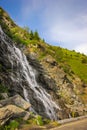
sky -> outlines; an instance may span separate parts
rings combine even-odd
[[[52,45],[63,47],[71,50],[75,50],[82,53],[87,54],[87,0],[0,0],[0,6],[3,7],[4,11],[5,9],[11,17],[16,23],[17,24],[22,27],[27,26],[32,30],[34,31],[37,30],[42,38],[44,38],[46,42]]]

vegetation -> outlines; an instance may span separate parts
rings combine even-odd
[[[86,55],[75,52],[75,50],[71,51],[68,50],[63,48],[49,45],[46,42],[45,44],[45,40],[41,39],[37,31],[34,32],[27,27],[22,28],[16,25],[5,11],[1,8],[0,9],[0,23],[2,27],[5,32],[6,33],[16,42],[18,43],[16,44],[22,44],[28,46],[26,47],[29,52],[33,52],[37,54],[37,56],[38,60],[42,61],[46,56],[51,55],[65,72],[66,73],[72,76],[74,74],[81,78],[81,80],[85,82],[86,84],[87,82],[87,57]],[[1,70],[1,65],[0,68]]]
[[[0,84],[0,100],[4,99],[3,98],[2,93],[8,93],[8,87],[7,87],[2,84]]]
[[[36,115],[36,116],[33,114],[31,114],[30,118],[26,121],[19,117],[20,118],[15,118],[15,120],[10,120],[9,123],[8,121],[6,125],[0,126],[0,130],[13,130],[20,129],[24,127],[26,130],[26,126],[28,130],[30,128],[33,126],[34,127],[38,127],[39,129],[39,126],[43,127],[44,125],[46,129],[47,127],[47,129],[55,127],[61,125],[56,121],[52,121],[48,119],[43,118],[39,115]]]
[[[2,126],[1,125],[0,130],[16,130],[18,128],[19,124],[16,120],[12,120],[8,125]]]
[[[14,42],[15,43],[16,41],[16,44],[25,46],[25,52],[28,53],[34,53],[37,57],[38,60],[42,62],[45,58],[49,56],[53,58],[59,66],[60,67],[61,67],[68,76],[72,76],[72,78],[74,74],[81,78],[84,84],[87,83],[87,56],[83,54],[78,53],[73,50],[71,51],[60,47],[52,46],[46,43],[44,39],[41,39],[37,31],[34,32],[27,27],[22,28],[16,25],[8,15],[1,7],[0,10],[0,24],[2,27],[4,31]],[[20,128],[20,126],[27,124],[30,126],[35,126],[33,125],[39,126],[48,125],[46,126],[48,129],[56,126],[59,125],[58,122],[47,120],[49,119],[43,119],[40,115],[36,115],[36,116],[31,114],[30,118],[26,121],[25,122],[22,118],[18,118],[14,120],[10,120],[5,126],[1,126],[0,129],[1,130],[14,130],[18,128]],[[73,105],[74,102],[70,98],[66,92],[65,94],[63,89],[60,94],[61,98],[62,98],[66,101],[65,102],[71,105]],[[0,99],[4,99],[3,98],[1,94],[2,93],[8,93],[8,87],[3,85],[4,84],[0,84]],[[77,117],[79,113],[72,111],[71,114],[72,117]],[[87,93],[85,93],[84,96],[82,95],[81,94],[82,98],[86,97],[83,100],[87,99]],[[3,70],[3,67],[1,63],[0,65],[0,72],[4,71]],[[6,70],[9,71],[10,71],[10,69]]]
[[[6,92],[7,93],[8,92],[8,88],[2,84],[0,84],[0,93],[2,93]]]

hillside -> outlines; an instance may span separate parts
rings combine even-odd
[[[14,96],[18,94],[25,100],[30,103],[28,107],[32,106],[33,111],[37,112],[40,115],[45,118],[48,118],[53,120],[62,119],[66,118],[79,116],[87,114],[87,60],[87,56],[83,54],[77,53],[74,50],[72,51],[60,47],[54,46],[52,46],[48,44],[42,39],[40,37],[37,31],[33,32],[33,31],[26,27],[22,28],[15,24],[8,14],[1,7],[0,9],[0,24],[2,29],[0,29],[0,90],[1,90],[0,94],[0,98],[3,99],[2,93],[7,93],[8,97]],[[50,107],[50,108],[45,105],[46,100]],[[53,101],[57,104],[58,108],[54,105]],[[36,96],[37,92],[40,97]],[[15,107],[19,107],[17,103]],[[31,74],[26,74],[29,72]],[[43,99],[42,97],[41,93],[42,95],[43,93]],[[57,117],[52,116],[54,115],[57,116]],[[55,111],[51,111],[54,110],[55,107]],[[29,66],[28,64],[29,61]],[[47,95],[49,94],[50,96]],[[43,101],[41,100],[44,99]]]
[[[16,25],[5,11],[1,8],[0,9],[0,23],[3,29],[6,33],[9,36],[16,42],[19,44],[22,44],[27,46],[27,49],[30,49],[28,50],[35,53],[39,56],[37,56],[39,60],[42,60],[45,56],[50,55],[56,60],[56,62],[60,63],[60,65],[64,70],[65,72],[69,74],[73,72],[74,73],[79,77],[82,78],[80,79],[87,83],[87,56],[83,54],[77,53],[73,50],[74,51],[70,51],[66,49],[60,47],[54,46],[49,45],[45,43],[42,39],[41,40],[37,31],[36,38],[35,35],[34,36],[35,32],[33,34],[32,30],[29,30],[28,27],[22,28]],[[38,54],[37,52],[38,50]]]

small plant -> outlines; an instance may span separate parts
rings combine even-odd
[[[8,88],[2,84],[0,84],[0,93],[8,92]]]
[[[79,116],[78,112],[72,111],[71,114],[72,117],[75,118],[73,117],[78,117]]]
[[[16,130],[14,129],[18,128],[19,124],[17,121],[13,120],[12,120],[9,125],[6,125],[4,129],[5,130]]]
[[[87,64],[87,57],[83,57],[82,59],[82,63]]]
[[[5,125],[1,126],[0,125],[0,130],[15,130],[19,127],[19,123],[15,120],[12,120],[9,124],[4,126]]]
[[[43,121],[41,116],[37,115],[35,121],[36,119],[36,124],[42,126],[43,125]]]
[[[45,125],[50,123],[52,121],[48,119],[43,119],[43,124]]]

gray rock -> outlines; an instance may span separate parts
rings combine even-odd
[[[0,108],[0,125],[2,125],[6,123],[13,115],[13,112],[9,110],[6,108]]]
[[[28,115],[27,118],[28,120],[29,116],[29,112],[26,111],[14,105],[9,105],[5,106],[1,108],[0,109],[0,125],[4,125],[9,119],[17,117],[24,117],[26,120],[26,115]]]
[[[0,103],[3,107],[4,106],[12,104],[17,106],[25,110],[30,108],[31,105],[27,102],[19,95],[15,95],[15,96],[9,98],[5,100],[1,100]]]
[[[1,95],[3,99],[7,99],[8,98],[8,94],[6,93],[1,93]]]

